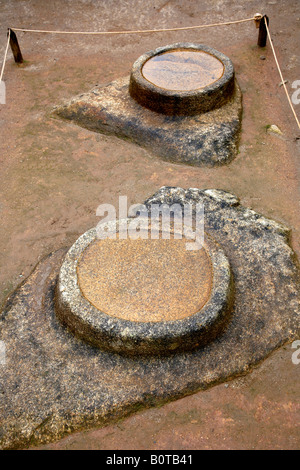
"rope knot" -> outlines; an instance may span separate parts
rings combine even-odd
[[[257,13],[254,15],[254,19],[256,26],[256,28],[259,28],[260,22],[263,17],[263,15],[259,13]]]

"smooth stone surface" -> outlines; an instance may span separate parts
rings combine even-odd
[[[209,85],[222,77],[224,70],[224,66],[221,61],[212,55],[205,52],[180,49],[156,55],[148,60],[142,68],[142,73],[145,79],[159,87],[170,90],[185,91],[195,90]]]
[[[77,271],[79,286],[84,297],[99,310],[108,315],[135,322],[154,322],[179,320],[190,316],[201,310],[210,297],[212,286],[212,264],[205,250],[187,251],[186,246],[187,240],[150,240],[122,240],[118,239],[114,240],[110,239],[94,241],[84,252],[78,264]]]
[[[289,244],[290,232],[288,228],[241,205],[236,197],[223,191],[173,188],[164,187],[148,200],[148,204],[162,201],[168,204],[204,201],[206,231],[224,247],[234,273],[235,283],[235,300],[230,323],[220,338],[201,349],[188,353],[165,357],[143,357],[131,358],[101,351],[86,344],[74,337],[56,318],[54,307],[54,296],[57,277],[66,251],[59,251],[41,262],[32,274],[8,300],[0,317],[0,340],[5,341],[7,354],[7,365],[0,368],[0,448],[22,448],[56,440],[72,432],[106,424],[142,408],[158,405],[225,381],[232,377],[245,374],[277,348],[287,342],[297,338],[300,333],[299,273],[294,253]]]

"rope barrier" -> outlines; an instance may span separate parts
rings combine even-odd
[[[287,89],[279,63],[277,57],[274,46],[272,42],[271,34],[270,33],[266,18],[264,18],[266,28],[271,47],[278,70],[281,80],[283,86],[291,109],[294,116],[299,129],[300,129],[300,123],[298,118],[291,100]]]
[[[229,25],[247,22],[252,21],[257,19],[257,16],[246,19],[226,22],[203,25],[190,26],[186,27],[166,28],[159,29],[145,30],[119,31],[86,31],[88,32],[80,31],[58,31],[38,30],[34,30],[18,28],[10,28],[15,31],[37,33],[62,34],[68,34],[91,35],[114,35],[135,34],[152,33],[176,31],[190,30],[206,28]]]
[[[11,34],[11,30],[23,32],[47,34],[67,34],[90,35],[118,35],[133,34],[156,33],[162,32],[183,31],[208,28],[243,23],[253,21],[259,21],[263,16],[257,13],[254,17],[239,20],[203,25],[199,25],[183,27],[169,28],[146,30],[116,31],[65,31],[35,30],[20,28],[10,28],[8,31],[8,38],[3,61],[0,77],[0,82],[2,81],[4,73],[7,57]],[[289,104],[299,129],[300,129],[300,123],[289,95],[282,73],[273,44],[266,17],[262,18],[265,23],[267,33],[276,64]]]
[[[86,32],[80,31],[60,31],[38,30],[34,30],[22,28],[8,28],[8,39],[4,57],[0,77],[0,81],[2,80],[6,63],[7,56],[9,44],[10,43],[11,31],[16,31],[34,33],[59,34],[67,34],[90,35],[116,35],[133,34],[154,33],[170,31],[178,31],[199,29],[212,27],[229,25],[247,22],[252,21],[257,21],[263,16],[257,13],[254,17],[245,19],[226,22],[209,24],[207,25],[200,25],[183,27],[145,30],[118,31],[90,31]]]
[[[3,77],[5,68],[6,62],[8,51],[10,40],[10,31],[9,29],[8,34],[7,45],[5,51],[4,58],[0,75],[0,82],[1,82]]]

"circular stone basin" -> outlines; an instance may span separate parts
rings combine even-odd
[[[100,311],[111,316],[126,320],[138,322],[156,322],[178,320],[186,318],[200,311],[209,299],[212,286],[212,268],[210,260],[205,249],[194,251],[186,251],[187,240],[134,240],[106,239],[93,242],[84,252],[79,261],[77,269],[78,283],[84,297]]]
[[[187,250],[188,239],[174,239],[173,233],[170,240],[162,238],[162,232],[159,239],[124,239],[124,233],[120,227],[120,220],[117,225],[117,238],[99,240],[95,229],[91,230],[78,239],[66,256],[61,268],[57,287],[56,304],[56,312],[61,321],[79,337],[92,344],[105,350],[132,355],[143,354],[149,355],[158,354],[165,355],[177,351],[188,351],[201,346],[214,339],[225,328],[232,303],[232,281],[229,263],[221,247],[206,235],[204,244],[199,250]],[[121,223],[129,224],[133,219],[127,219]]]
[[[145,54],[138,59],[133,66],[130,79],[129,91],[131,96],[141,105],[154,111],[170,115],[190,115],[203,113],[222,106],[231,98],[234,91],[234,69],[231,60],[223,54],[207,46],[188,43],[180,43],[156,49]]]

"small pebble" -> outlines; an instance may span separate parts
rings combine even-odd
[[[272,133],[279,135],[283,135],[283,134],[279,127],[273,124],[274,125],[269,126],[267,130],[267,132]]]
[[[260,60],[266,60],[266,57],[262,55],[261,57],[260,55]]]

